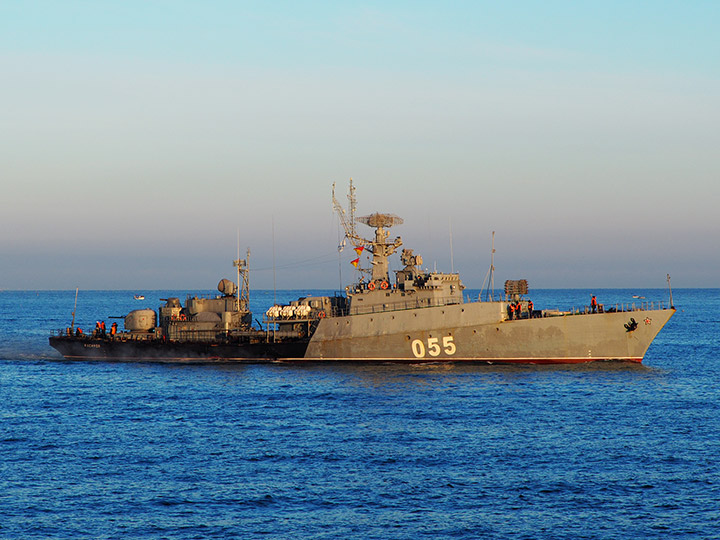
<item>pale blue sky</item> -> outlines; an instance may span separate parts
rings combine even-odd
[[[252,286],[272,289],[274,244],[277,288],[336,288],[354,278],[350,250],[337,257],[338,226],[329,195],[333,181],[343,197],[351,175],[357,188],[359,214],[394,212],[406,220],[394,231],[432,267],[450,271],[450,231],[452,227],[454,266],[468,287],[480,287],[488,267],[491,231],[496,231],[496,280],[527,278],[532,288],[663,287],[669,272],[676,287],[720,287],[720,182],[720,2],[348,2],[0,1],[0,289],[85,288],[213,288],[221,277],[232,277],[239,230],[241,248],[251,247]]]

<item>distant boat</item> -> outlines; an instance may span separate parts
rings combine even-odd
[[[145,298],[145,296],[143,295],[134,295],[134,299],[137,300],[144,300]]]
[[[645,299],[645,297],[643,296],[635,295],[631,296],[636,299]]]

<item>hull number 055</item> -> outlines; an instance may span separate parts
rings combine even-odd
[[[449,356],[454,355],[456,351],[456,346],[453,340],[453,336],[443,336],[441,342],[439,338],[428,338],[426,343],[419,339],[413,340],[411,344],[413,354],[417,358],[421,358],[427,355],[434,357],[439,356],[443,352]]]

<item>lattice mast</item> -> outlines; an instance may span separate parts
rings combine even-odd
[[[332,192],[333,207],[338,216],[345,231],[345,237],[356,247],[365,246],[365,240],[359,237],[356,232],[355,225],[355,217],[356,205],[355,190],[352,179],[350,178],[348,198],[348,212],[341,206],[335,195],[335,183],[333,183]]]
[[[345,239],[348,239],[358,253],[358,259],[355,266],[357,271],[361,273],[368,273],[369,271],[361,267],[359,263],[359,256],[362,250],[366,249],[367,241],[357,235],[355,224],[356,201],[355,192],[352,178],[350,178],[349,185],[349,189],[347,197],[348,201],[348,208],[347,213],[335,196],[335,182],[332,186],[332,195],[333,207],[339,218],[341,224],[345,232],[345,236],[339,248],[340,250],[345,243]]]
[[[249,265],[250,249],[247,248],[246,259],[239,259],[239,248],[238,251],[238,259],[234,260],[233,264],[237,269],[237,312],[249,310]]]

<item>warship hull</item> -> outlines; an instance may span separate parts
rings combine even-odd
[[[68,359],[189,363],[339,362],[368,363],[458,363],[559,364],[612,360],[641,362],[652,341],[674,313],[673,309],[641,310],[611,313],[589,313],[510,320],[501,319],[503,302],[484,303],[478,302],[410,310],[331,317],[321,320],[311,338],[288,338],[273,342],[271,332],[264,341],[240,343],[214,343],[191,341],[127,340],[96,337],[52,336],[49,344]],[[628,330],[634,320],[636,328]]]
[[[592,295],[590,306],[578,311],[537,310],[529,296],[528,280],[506,280],[503,301],[464,301],[464,287],[458,274],[424,270],[422,257],[407,248],[400,253],[401,269],[390,273],[389,258],[404,245],[399,236],[391,240],[388,229],[403,224],[402,218],[393,214],[377,213],[355,218],[355,196],[351,180],[348,212],[344,211],[333,194],[333,203],[346,234],[342,244],[349,239],[357,258],[349,262],[359,271],[359,278],[340,295],[302,297],[285,305],[275,305],[266,310],[262,328],[252,326],[253,316],[249,309],[248,258],[232,261],[237,270],[237,285],[225,278],[218,285],[219,297],[188,297],[184,307],[178,298],[167,298],[156,312],[150,309],[133,310],[125,318],[125,331],[118,334],[115,322],[108,337],[104,322],[98,321],[92,336],[85,336],[73,325],[50,338],[50,345],[68,359],[96,359],[132,361],[256,363],[260,362],[445,363],[465,362],[488,363],[575,363],[611,360],[641,362],[652,341],[676,310],[648,302],[639,308],[619,304],[607,310]],[[355,221],[376,229],[373,238],[362,238],[355,229]],[[361,257],[372,255],[369,267],[363,268]]]
[[[308,342],[301,339],[279,343],[258,342],[254,343],[214,343],[194,341],[186,341],[168,342],[160,340],[127,340],[98,337],[59,336],[51,336],[49,344],[68,360],[93,360],[139,362],[202,363],[271,362],[281,358],[303,356]]]
[[[513,320],[501,320],[498,316],[501,308],[493,303],[474,303],[429,308],[407,312],[387,312],[329,319],[320,324],[308,346],[304,359],[315,361],[334,360],[400,362],[468,362],[491,363],[579,363],[610,360],[641,362],[652,341],[674,313],[674,309],[642,310],[612,313],[592,313]],[[632,331],[626,325],[632,326],[632,320],[638,324]]]

